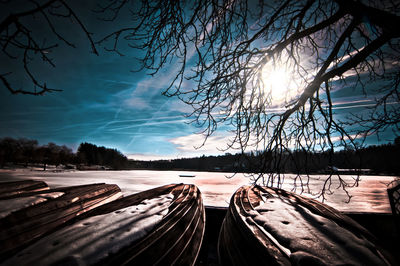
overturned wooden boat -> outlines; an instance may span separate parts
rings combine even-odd
[[[400,234],[400,183],[398,180],[397,182],[393,182],[389,185],[391,185],[387,190],[388,195],[394,220]]]
[[[229,208],[220,231],[218,246],[218,254],[221,265],[255,265],[261,263],[267,265],[328,265],[335,264],[370,265],[389,265],[391,260],[377,244],[375,237],[353,220],[330,207],[315,200],[279,189],[256,186],[243,186],[237,190],[231,199]]]
[[[20,180],[22,181],[6,182],[1,182],[0,185],[0,199],[3,198],[17,195],[29,192],[35,192],[39,191],[48,190],[50,189],[46,183],[42,181],[32,180]]]
[[[74,222],[63,228],[41,239],[3,263],[6,265],[57,265],[61,264],[86,265],[122,265],[126,264],[137,265],[192,265],[196,262],[202,242],[205,226],[205,212],[200,192],[195,185],[172,184],[145,191],[122,198],[101,206],[76,218]]]
[[[0,186],[4,188],[11,188],[9,192],[0,193],[0,261],[4,260],[46,234],[53,231],[67,222],[79,215],[96,207],[116,199],[122,196],[120,189],[117,185],[100,184],[96,184],[49,189],[45,183],[40,181],[20,181],[20,183],[16,182],[6,182],[0,183]]]

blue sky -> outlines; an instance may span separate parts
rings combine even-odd
[[[76,49],[67,49],[71,56],[75,57],[76,61],[58,64],[52,75],[47,76],[47,83],[64,90],[60,92],[50,93],[43,96],[17,95],[12,95],[3,88],[0,92],[1,99],[0,110],[0,133],[1,137],[7,136],[37,139],[42,144],[53,142],[60,144],[65,144],[76,149],[79,143],[86,141],[99,145],[116,148],[132,158],[174,158],[214,153],[218,152],[214,147],[208,146],[200,150],[195,150],[193,146],[201,144],[201,138],[195,137],[198,143],[194,142],[192,134],[197,131],[184,116],[191,110],[175,98],[168,98],[161,95],[170,80],[171,69],[153,78],[143,73],[131,73],[133,57],[121,57],[106,53],[101,56],[97,56],[88,54],[74,55]]]
[[[57,24],[59,30],[68,40],[74,42],[75,49],[51,38],[47,42],[56,41],[60,46],[48,52],[56,65],[55,69],[43,63],[37,57],[31,64],[34,74],[46,82],[47,87],[62,89],[62,92],[47,93],[43,96],[13,95],[3,87],[0,88],[0,137],[28,138],[38,140],[40,145],[49,143],[64,144],[76,150],[81,142],[89,142],[94,144],[118,149],[130,158],[141,159],[166,159],[182,157],[200,156],[204,154],[224,154],[217,148],[225,148],[226,134],[221,132],[211,137],[204,147],[195,149],[203,143],[203,136],[194,134],[200,130],[194,127],[185,116],[192,110],[177,99],[165,97],[161,94],[169,84],[178,66],[172,64],[153,77],[144,72],[131,72],[139,67],[135,57],[141,53],[131,49],[124,50],[125,57],[107,52],[98,46],[99,57],[92,53],[87,39],[75,24]],[[95,40],[114,29],[129,24],[129,20],[120,20],[116,23],[103,22],[97,19],[98,15],[89,11],[95,8],[95,1],[71,2],[80,6],[76,9]],[[11,60],[3,55],[0,58],[0,73],[15,72],[8,77],[15,87],[31,90],[33,86],[19,69],[21,60]],[[27,1],[17,1],[10,4],[0,3],[0,15],[26,9]],[[45,31],[39,21],[24,21],[34,29],[39,30],[43,36]]]
[[[127,49],[124,57],[102,51],[98,57],[90,52],[90,46],[85,37],[73,26],[64,25],[66,34],[76,43],[77,49],[62,45],[51,54],[55,61],[56,68],[47,67],[42,65],[33,65],[37,74],[44,79],[49,87],[60,88],[62,92],[49,93],[43,96],[11,95],[4,87],[0,87],[0,137],[29,138],[38,140],[41,145],[50,142],[68,145],[75,150],[81,142],[88,142],[103,146],[116,148],[131,158],[140,159],[165,159],[225,153],[217,149],[224,148],[229,133],[222,131],[209,138],[205,146],[198,150],[194,148],[202,143],[202,136],[194,134],[200,130],[194,127],[184,115],[190,113],[191,109],[175,98],[167,98],[161,94],[168,85],[176,70],[173,64],[154,77],[147,75],[144,71],[135,73],[130,70],[138,68],[135,58],[137,51]],[[334,108],[344,114],[351,112],[359,112],[363,107],[372,105],[374,97],[366,98],[359,92],[350,91],[343,87],[335,92],[337,102]],[[86,13],[84,17],[89,29],[101,34],[109,30],[110,24],[104,24],[95,19],[94,15]],[[15,70],[17,62],[0,57],[0,71]],[[20,87],[33,87],[16,72],[12,81]],[[394,140],[391,132],[383,135],[381,141],[386,142]],[[371,143],[377,143],[376,139],[370,139]]]

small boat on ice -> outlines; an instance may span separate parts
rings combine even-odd
[[[186,174],[180,174],[179,177],[185,177],[194,178],[195,176],[196,175]]]
[[[42,238],[4,262],[4,265],[56,265],[60,264],[87,265],[121,265],[125,264],[138,265],[192,265],[196,262],[202,242],[205,226],[205,212],[200,192],[195,185],[171,184],[124,197],[99,207],[79,216],[66,226]]]
[[[237,190],[231,199],[230,205],[220,232],[218,244],[218,254],[221,265],[255,265],[261,263],[267,265],[330,265],[334,264],[369,265],[390,265],[391,259],[384,256],[385,252],[376,244],[376,239],[369,232],[347,216],[330,207],[315,200],[279,189],[256,186],[243,186]]]

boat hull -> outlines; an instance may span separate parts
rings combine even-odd
[[[41,237],[57,229],[73,219],[77,216],[94,208],[114,200],[122,196],[120,189],[117,185],[99,184],[93,184],[89,185],[77,186],[35,191],[31,191],[24,190],[19,193],[13,193],[6,195],[0,195],[0,206],[5,207],[16,204],[0,220],[0,261],[4,260],[14,254]]]
[[[46,183],[42,181],[30,180],[21,180],[23,181],[5,182],[1,182],[0,191],[0,199],[5,198],[17,197],[17,196],[25,193],[41,191],[50,189]]]
[[[75,218],[73,222],[61,229],[43,238],[20,252],[5,262],[4,265],[53,265],[67,263],[93,265],[192,265],[196,262],[202,242],[205,226],[205,212],[200,192],[195,185],[171,184],[124,197],[98,207]]]
[[[266,265],[323,264],[351,263],[356,264],[375,264],[384,265],[390,264],[391,260],[379,246],[375,237],[353,220],[334,209],[318,201],[279,189],[256,186],[245,186],[238,189],[232,197],[229,208],[220,231],[218,246],[219,261],[221,265],[252,265],[261,263]]]
[[[171,193],[175,196],[172,202],[168,207],[168,213],[154,229],[147,235],[143,238],[102,261],[102,263],[111,265],[120,265],[124,264],[135,265],[194,265],[199,254],[204,234],[205,226],[205,211],[200,191],[195,185],[175,184],[168,185],[141,192],[121,199],[98,208],[92,212],[87,214],[87,216],[108,213],[128,206],[137,204],[145,199],[153,198],[166,193]]]

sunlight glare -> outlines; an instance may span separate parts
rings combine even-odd
[[[283,66],[272,66],[268,64],[263,67],[261,75],[261,86],[263,86],[263,94],[268,97],[270,97],[272,107],[273,106],[282,106],[286,103],[293,99],[298,93],[295,87],[295,83],[292,76],[291,72]]]

